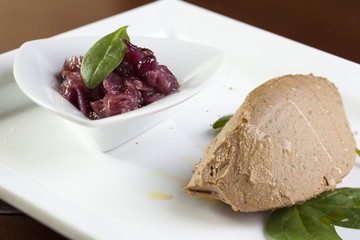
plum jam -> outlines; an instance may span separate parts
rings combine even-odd
[[[59,78],[60,82],[59,93],[81,111],[84,115],[90,119],[99,119],[128,112],[142,107],[154,102],[172,93],[178,91],[179,85],[176,78],[165,65],[160,65],[152,51],[148,49],[138,47],[125,40],[123,40],[128,48],[122,61],[95,89],[89,89],[83,82],[80,72],[83,57],[71,57],[65,61],[61,70]]]

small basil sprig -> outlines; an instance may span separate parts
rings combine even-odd
[[[130,41],[129,37],[126,32],[127,26],[124,26],[113,32],[105,36],[96,42],[86,53],[83,59],[81,70],[81,75],[86,86],[91,89],[95,88],[99,84],[120,64],[124,56],[127,49],[126,44],[121,40],[125,39],[128,41]]]
[[[360,150],[356,148],[356,152],[360,158]]]
[[[266,226],[266,232],[269,238],[274,240],[311,239],[341,239],[336,232],[334,225],[349,228],[360,229],[360,188],[340,188],[333,191],[329,191],[321,194],[317,197],[309,200],[302,204],[280,209],[273,212],[268,219]]]
[[[229,120],[233,115],[234,114],[228,114],[230,115],[226,115],[220,118],[214,122],[212,126],[214,130],[215,129],[219,129],[223,127],[224,127],[224,126]]]

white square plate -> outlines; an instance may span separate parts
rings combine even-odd
[[[65,36],[104,35],[124,25],[130,25],[129,34],[143,36],[173,38],[217,47],[228,54],[223,67],[212,84],[190,100],[184,103],[165,121],[136,138],[110,152],[102,153],[86,148],[61,118],[30,103],[17,88],[11,73],[15,52],[0,55],[0,197],[68,237],[74,239],[222,239],[230,238],[265,239],[264,227],[269,212],[248,214],[233,212],[229,206],[195,199],[187,195],[182,189],[190,178],[195,164],[200,158],[205,147],[215,135],[210,126],[219,116],[233,112],[239,107],[247,93],[264,81],[283,74],[310,73],[326,77],[337,85],[342,95],[349,121],[359,143],[360,119],[359,108],[360,66],[354,63],[205,10],[180,1],[160,1],[103,20],[63,34]],[[360,178],[359,157],[356,165],[340,186],[359,187]],[[359,239],[360,231],[338,228],[339,235],[345,239]],[[154,198],[154,192],[164,193],[169,199]]]

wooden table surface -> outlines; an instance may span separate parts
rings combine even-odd
[[[337,0],[319,0],[315,1],[305,0],[224,0],[220,1],[216,0],[187,0],[191,3],[283,36],[314,47],[355,62],[360,63],[360,1],[356,0],[341,1]],[[2,34],[0,49],[1,53],[17,48],[23,42],[34,39],[48,37],[101,19],[136,7],[151,2],[150,0],[104,0],[100,1],[90,0],[83,0],[73,1],[67,0],[50,2],[46,0],[22,1],[4,0],[0,11],[0,27]],[[25,214],[12,214],[0,215],[0,239],[67,239],[58,234]],[[88,14],[80,14],[84,11]]]

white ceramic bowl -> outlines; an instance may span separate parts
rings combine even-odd
[[[123,114],[97,120],[91,120],[87,118],[76,108],[59,94],[57,76],[66,58],[73,56],[82,56],[101,36],[84,36],[82,37],[61,37],[37,40],[24,43],[20,48],[14,62],[14,76],[19,87],[30,99],[39,105],[57,114],[75,124],[74,128],[80,132],[81,141],[88,142],[102,151],[107,151],[127,141],[143,132],[166,118],[166,112],[176,105],[192,97],[208,84],[212,77],[221,65],[225,53],[215,48],[193,43],[170,39],[162,39],[143,37],[131,37],[131,42],[141,47],[145,47],[154,51],[159,63],[167,66],[177,78],[181,86],[179,91],[145,107]]]

